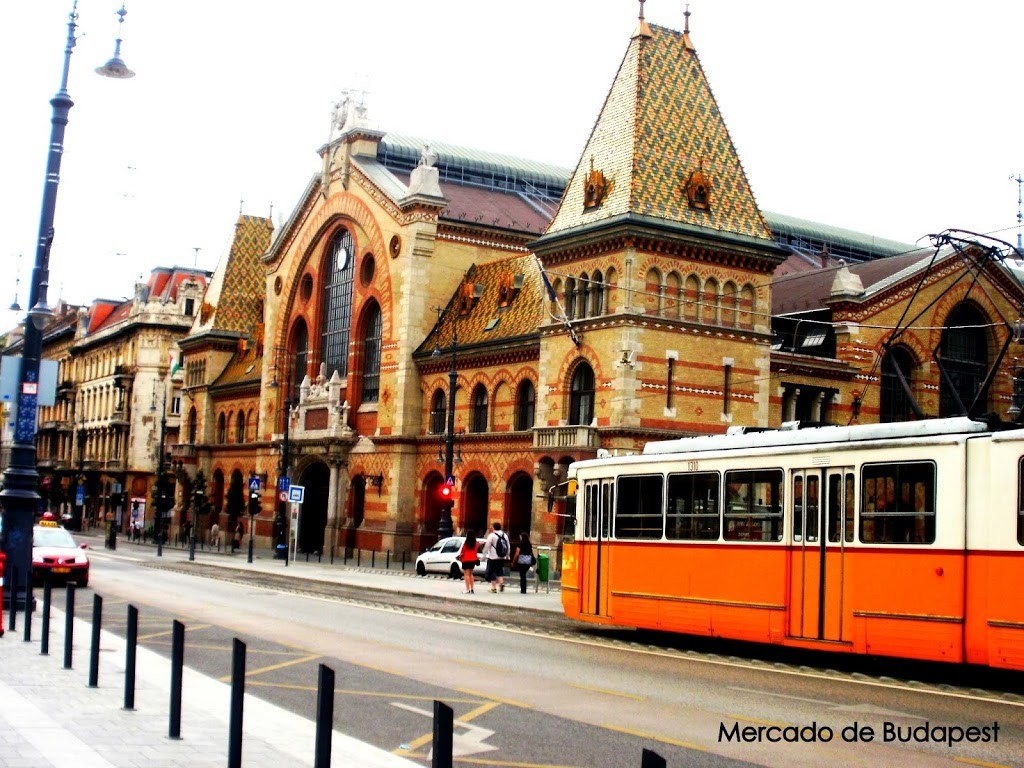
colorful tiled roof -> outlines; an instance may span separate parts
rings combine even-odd
[[[539,272],[533,256],[524,255],[472,266],[449,302],[439,322],[428,335],[415,354],[418,358],[432,354],[434,349],[449,350],[451,345],[454,331],[457,330],[459,347],[500,345],[515,339],[539,338],[540,315],[543,293]],[[475,295],[479,285],[479,297],[470,300],[471,308],[467,314],[460,311],[464,288],[467,284]],[[505,297],[511,297],[506,306],[501,306],[504,292]],[[520,288],[515,288],[516,281],[521,275]]]
[[[650,35],[638,34],[633,37],[582,155],[547,233],[556,233],[631,214],[770,242],[772,235],[762,217],[743,168],[696,53],[685,33],[650,25]],[[710,180],[709,203],[707,210],[691,205],[686,188],[694,174],[702,173]],[[592,169],[603,173],[608,186],[600,206],[584,208],[585,188]]]
[[[251,384],[259,384],[262,371],[262,344],[252,343],[237,351],[213,384],[214,387],[224,387]]]
[[[261,258],[269,247],[273,228],[271,220],[263,217],[240,215],[235,227],[234,238],[226,259],[214,279],[216,290],[212,286],[204,301],[213,305],[213,312],[200,324],[201,329],[234,332],[245,338],[252,338],[257,326],[263,320],[262,313],[265,296],[265,283],[266,275]]]

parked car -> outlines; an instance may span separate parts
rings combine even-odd
[[[47,579],[57,582],[74,581],[78,587],[88,586],[90,565],[86,544],[78,544],[70,532],[59,525],[52,515],[47,513],[39,523],[33,527],[32,565],[33,581],[40,584]]]
[[[457,559],[465,541],[465,537],[461,536],[443,538],[423,553],[418,556],[416,562],[416,573],[422,577],[428,573],[443,573],[457,579],[462,577],[462,563]],[[477,546],[479,564],[474,570],[475,574],[484,575],[486,571],[486,566],[482,556],[484,541],[478,539]]]

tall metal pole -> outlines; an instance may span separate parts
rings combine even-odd
[[[49,253],[53,237],[55,212],[65,129],[73,102],[67,91],[71,55],[76,41],[77,0],[69,13],[68,30],[60,88],[50,102],[53,108],[49,146],[36,254],[29,291],[28,303],[29,311],[25,324],[17,397],[17,416],[9,464],[4,475],[4,487],[0,494],[3,511],[4,550],[7,557],[7,568],[26,574],[31,567],[32,528],[39,501],[35,443],[42,331],[33,321],[38,317],[44,325],[48,311],[46,303]],[[12,584],[9,593],[14,605],[19,605],[26,599],[18,584]]]
[[[287,521],[287,502],[278,498],[277,505],[277,514],[275,522],[275,559],[284,559],[286,567],[288,563],[288,543],[286,539]],[[284,402],[285,418],[282,447],[281,469],[279,475],[278,494],[287,492],[288,488],[283,486],[290,486],[289,463],[289,435],[291,400],[286,398]],[[288,482],[281,482],[282,478]]]
[[[447,420],[445,439],[445,482],[453,476],[454,454],[455,406],[458,373],[457,368],[457,347],[458,343],[457,328],[453,322],[453,337],[451,351],[451,368],[449,374],[449,390]],[[441,509],[438,532],[439,538],[445,538],[453,535],[453,528],[452,509],[454,505],[454,494],[450,501],[444,504]]]
[[[157,494],[155,514],[154,533],[156,540],[157,556],[162,558],[163,520],[163,514],[166,501],[165,464],[164,448],[166,425],[166,399],[162,407],[162,416],[160,424],[160,439],[157,447],[159,454],[157,472]]]

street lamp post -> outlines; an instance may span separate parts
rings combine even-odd
[[[156,540],[157,556],[162,558],[163,530],[163,518],[166,501],[166,489],[164,445],[166,428],[166,409],[165,405],[162,409],[162,416],[160,424],[160,436],[157,448],[159,458],[157,470],[156,487],[157,491],[155,509],[154,536]]]
[[[451,349],[451,367],[449,373],[449,387],[446,420],[445,445],[445,480],[446,484],[453,475],[455,430],[455,401],[457,385],[457,348],[458,344],[457,325],[453,319],[453,335]],[[452,509],[454,505],[454,496],[450,496],[448,501],[442,502],[438,531],[439,540],[453,535]],[[439,357],[441,350],[435,348],[434,355]]]
[[[196,530],[198,526],[199,516],[204,504],[205,498],[205,479],[201,470],[197,470],[194,485],[193,517],[190,531],[189,552],[189,560],[194,562],[195,556],[196,534]]]
[[[0,495],[3,511],[4,550],[9,568],[14,567],[19,575],[28,574],[31,565],[32,528],[39,501],[35,446],[42,330],[53,313],[47,304],[49,254],[54,234],[54,223],[65,129],[73,102],[67,90],[71,56],[76,42],[77,0],[70,13],[60,88],[50,102],[53,111],[36,253],[28,299],[28,320],[25,324],[23,347],[18,381],[17,402],[18,409],[10,461],[4,476],[4,488]],[[96,71],[102,75],[123,78],[134,75],[119,58],[120,32],[114,58]],[[7,592],[16,606],[25,603],[24,585],[13,584]],[[119,15],[122,24],[125,12],[122,5]]]
[[[287,515],[287,502],[279,497],[276,504],[277,512],[274,526],[275,534],[275,559],[284,559],[286,568],[288,564],[288,545],[286,539]],[[281,467],[278,485],[278,493],[283,494],[287,492],[290,485],[289,466],[289,431],[291,404],[291,399],[285,399],[284,403],[285,411],[285,419],[283,437],[281,449]]]

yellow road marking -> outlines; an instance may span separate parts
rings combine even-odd
[[[502,698],[472,690],[458,688],[457,691],[483,700],[505,704],[518,707],[524,709],[532,709],[528,704],[509,699]]]
[[[979,766],[986,768],[1009,768],[1005,764],[995,763],[960,757],[954,757],[954,761]]]
[[[732,714],[727,714],[728,718],[738,721],[748,722],[763,725],[782,728],[789,727],[793,724],[782,723]]]
[[[141,635],[138,637],[138,641],[144,641],[162,637],[167,637],[172,635],[173,629],[161,632],[148,634],[149,635]],[[185,626],[185,632],[202,629],[206,629],[212,626],[208,624],[199,624],[201,625]]]
[[[635,730],[609,724],[599,726],[610,731],[618,732],[648,740],[655,741],[683,748],[709,752],[708,748],[695,744],[665,737],[650,733]]]
[[[638,695],[628,694],[601,688],[579,685],[570,683],[570,686],[579,689],[596,693],[626,698],[638,701],[643,701],[647,698]]]
[[[277,664],[250,670],[245,673],[246,679],[254,676],[318,659],[323,657],[319,654],[313,654]],[[222,682],[230,682],[232,678],[231,674],[218,679]]]

